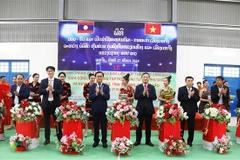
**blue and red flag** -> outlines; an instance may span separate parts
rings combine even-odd
[[[78,22],[78,33],[93,33],[94,31],[94,22]]]

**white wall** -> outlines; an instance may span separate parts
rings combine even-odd
[[[198,81],[202,81],[203,75],[204,63],[219,64],[225,64],[240,65],[240,49],[220,48],[209,47],[189,46],[178,46],[177,53],[177,80],[176,85],[177,88],[185,84],[184,80],[186,76],[190,75],[195,78],[195,83]],[[57,70],[57,43],[0,43],[0,59],[12,60],[16,60],[20,59],[29,60],[30,62],[30,75],[36,72],[40,74],[40,79],[47,77],[45,70],[46,66],[51,65],[55,66]]]
[[[189,46],[178,46],[177,51],[177,80],[176,84],[178,88],[179,87],[183,85],[185,85],[185,80],[184,82],[186,76],[193,76],[195,80],[194,79],[194,84],[196,84],[196,82],[201,81],[201,83],[204,76],[204,63],[217,64],[240,65],[240,49],[222,48],[209,47]]]
[[[41,74],[40,75],[40,79],[46,78],[47,75],[45,69],[48,65],[56,66],[55,67],[57,70],[57,43],[0,43],[0,59],[3,60],[29,60],[30,66],[30,74],[37,73]]]

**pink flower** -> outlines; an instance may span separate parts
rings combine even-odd
[[[128,106],[125,106],[124,109],[125,112],[129,110]]]

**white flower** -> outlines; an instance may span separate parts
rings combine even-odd
[[[231,113],[227,113],[226,115],[226,119],[230,119],[231,117]]]
[[[205,114],[207,114],[208,115],[210,111],[211,110],[207,109],[205,110]]]

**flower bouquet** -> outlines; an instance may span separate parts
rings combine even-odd
[[[204,113],[202,113],[202,114],[205,119],[209,119],[216,120],[220,123],[224,123],[228,122],[231,117],[231,113],[229,113],[223,105],[216,104],[212,104],[212,107],[205,109]]]
[[[22,121],[26,122],[31,121],[35,121],[38,116],[41,116],[41,111],[42,111],[41,107],[38,103],[32,102],[28,102],[27,100],[23,100],[20,104],[17,104],[10,110],[11,114],[13,120],[17,120],[21,122]]]
[[[240,117],[240,108],[236,108],[235,111],[238,117]]]
[[[139,124],[138,120],[137,115],[138,117],[138,112],[134,109],[132,105],[128,105],[124,102],[119,103],[118,101],[117,103],[115,103],[113,107],[108,108],[106,113],[107,119],[110,123],[114,123],[118,120],[123,124],[125,120],[129,120],[130,122],[130,126],[135,126]]]
[[[21,152],[26,150],[27,148],[31,143],[31,139],[28,137],[21,134],[16,134],[15,136],[11,136],[10,140],[10,144],[12,148],[16,151],[20,151]]]
[[[84,107],[79,106],[76,102],[70,102],[72,101],[65,103],[63,103],[60,107],[56,108],[55,113],[55,114],[57,118],[57,122],[63,121],[63,119],[66,119],[67,121],[72,120],[80,120],[85,123],[86,122],[87,122],[89,115],[89,113],[85,111]]]
[[[164,122],[167,122],[165,121],[172,123],[173,125],[176,121],[186,119],[188,118],[186,111],[185,113],[182,107],[178,106],[178,104],[175,104],[165,103],[164,106],[160,106],[160,107],[156,114],[156,121],[158,125],[159,125]]]
[[[2,132],[4,126],[2,125],[4,124],[2,124],[4,120],[4,116],[6,113],[6,109],[4,105],[4,102],[3,99],[1,103],[0,101],[0,133],[1,135],[1,130]]]
[[[111,151],[116,153],[118,155],[131,155],[131,152],[133,148],[133,144],[128,138],[124,137],[120,138],[118,136],[112,143]]]
[[[6,113],[6,107],[4,106],[4,102],[3,99],[0,103],[0,113],[1,115],[5,115]]]
[[[176,137],[176,139],[172,137],[168,138],[170,139],[165,139],[163,143],[161,148],[165,154],[166,153],[168,156],[177,155],[175,156],[182,155],[187,155],[189,152],[189,146],[181,139],[177,139]]]
[[[70,136],[66,136],[66,135],[61,138],[60,142],[57,143],[57,149],[58,149],[64,154],[83,154],[83,150],[85,146],[84,142],[79,138],[77,136],[74,131]]]
[[[234,144],[230,141],[231,137],[229,136],[223,135],[222,138],[218,139],[219,138],[215,137],[215,141],[213,143],[214,147],[217,152],[217,153],[224,154],[222,153],[226,153],[232,148],[230,147]]]
[[[4,118],[5,120],[4,116],[6,113],[6,109],[4,105],[4,101],[2,100],[0,103],[0,142],[2,140],[6,140],[4,133]]]

